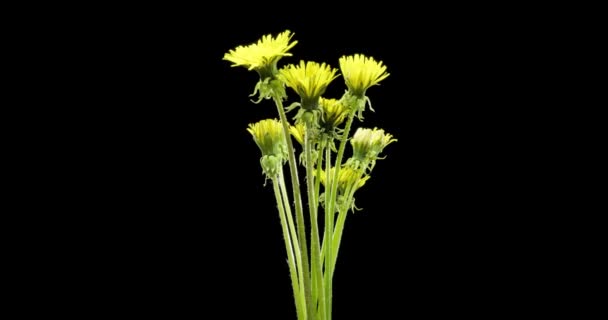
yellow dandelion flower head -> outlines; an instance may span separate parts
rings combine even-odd
[[[373,164],[379,157],[379,155],[386,146],[393,142],[397,141],[392,135],[384,132],[384,130],[375,128],[373,129],[363,128],[359,128],[352,137],[351,142],[353,149],[353,158],[360,162],[364,163],[368,162]]]
[[[247,131],[252,135],[254,140],[260,149],[263,156],[275,156],[285,160],[287,153],[287,147],[281,122],[275,119],[267,119],[248,125]]]
[[[277,71],[277,62],[283,57],[292,55],[288,51],[296,45],[297,41],[290,42],[293,35],[288,29],[274,37],[269,34],[264,36],[256,43],[244,46],[239,46],[225,54],[223,59],[232,62],[232,66],[242,66],[258,72],[263,79],[276,75]]]
[[[370,177],[370,176],[364,174],[352,166],[347,165],[343,167],[342,166],[338,174],[338,192],[344,196],[348,192],[354,187],[356,190],[362,187]],[[326,173],[322,170],[321,177],[321,183],[326,187]],[[333,178],[335,173],[335,167],[331,167],[329,171],[330,182]]]
[[[347,87],[354,96],[361,97],[365,95],[367,89],[374,85],[378,85],[380,81],[384,80],[390,74],[386,72],[386,66],[383,65],[382,61],[377,62],[373,58],[365,56],[361,54],[357,54],[349,56],[344,56],[339,59],[340,68]]]
[[[320,125],[323,130],[327,132],[333,132],[334,129],[344,122],[345,119],[348,114],[349,110],[340,100],[335,99],[331,99],[321,98],[319,102],[322,112],[321,122]]]
[[[348,187],[354,187],[357,189],[361,188],[369,178],[369,176],[365,175],[361,178],[361,172],[349,166],[344,166],[340,171],[338,180],[339,186],[343,186],[346,191]]]
[[[302,102],[301,106],[306,110],[314,110],[318,108],[318,102],[320,97],[325,91],[327,87],[337,76],[337,69],[331,67],[325,63],[320,63],[309,61],[307,62],[301,61],[298,65],[289,65],[279,70],[280,77],[288,87],[292,88],[300,97]]]

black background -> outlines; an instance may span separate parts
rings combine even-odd
[[[529,123],[512,120],[525,114],[521,97],[528,85],[513,80],[526,49],[509,45],[510,35],[517,23],[496,23],[503,17],[493,9],[480,17],[465,8],[362,8],[357,16],[341,11],[304,10],[287,15],[244,8],[233,14],[223,9],[175,8],[139,8],[104,22],[86,36],[94,39],[83,51],[96,55],[90,71],[100,76],[94,84],[83,85],[84,97],[94,100],[93,112],[87,111],[88,120],[81,122],[84,130],[95,132],[84,142],[89,146],[82,181],[95,181],[95,187],[76,192],[88,213],[81,237],[93,240],[84,245],[84,289],[97,288],[103,293],[104,311],[124,305],[137,314],[194,314],[201,318],[231,319],[240,317],[289,319],[295,316],[281,231],[270,184],[265,186],[259,163],[259,151],[246,130],[248,124],[277,114],[270,100],[255,105],[248,101],[258,75],[243,68],[232,68],[222,55],[236,46],[253,42],[265,34],[292,30],[298,43],[281,65],[302,60],[326,62],[337,68],[340,56],[362,52],[386,63],[390,77],[367,92],[377,112],[365,112],[365,122],[354,126],[381,127],[399,140],[386,149],[387,159],[379,161],[371,179],[357,195],[357,204],[364,210],[348,218],[335,278],[334,293],[334,318],[381,319],[442,315],[490,315],[516,312],[533,301],[543,277],[534,262],[542,250],[542,242],[527,246],[538,221],[523,214],[530,209],[528,200],[539,196],[535,187],[541,174],[528,176],[526,185],[520,186],[522,172],[535,168],[530,144],[515,146]],[[345,87],[339,77],[330,87],[327,96],[340,97]]]

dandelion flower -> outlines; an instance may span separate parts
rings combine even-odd
[[[311,111],[318,109],[319,98],[325,91],[327,87],[337,76],[337,70],[324,63],[310,62],[300,61],[299,65],[289,65],[283,68],[279,71],[280,77],[288,87],[292,88],[301,98],[301,105],[304,110]]]
[[[376,85],[390,75],[386,71],[386,66],[383,65],[382,61],[378,62],[371,57],[367,57],[361,54],[356,54],[349,56],[344,56],[339,59],[340,68],[347,87],[351,94],[357,97],[361,98],[365,96],[366,90],[372,86]]]
[[[361,188],[370,177],[366,175],[361,176],[361,172],[350,166],[346,165],[340,169],[339,173],[338,182],[338,190],[339,194],[344,195],[353,187],[357,189]],[[321,176],[321,183],[326,187],[326,174],[323,170]],[[335,167],[333,167],[329,170],[330,182],[332,178],[333,179],[335,171]]]
[[[274,177],[279,173],[280,167],[288,156],[287,149],[287,144],[283,132],[283,128],[281,122],[275,119],[266,119],[250,125],[246,130],[251,134],[262,153],[261,164],[264,171],[268,176]]]
[[[288,51],[296,45],[297,41],[290,42],[293,35],[288,29],[274,37],[271,35],[265,35],[256,43],[244,46],[239,46],[225,54],[223,59],[232,62],[233,66],[242,66],[248,68],[248,70],[254,70],[258,72],[262,80],[274,77],[277,73],[277,62],[283,57],[292,55]]]
[[[349,110],[342,102],[336,99],[330,99],[320,98],[320,105],[322,112],[322,116],[320,122],[320,126],[325,133],[329,134],[333,134],[335,129],[341,124],[343,123],[345,119],[348,114]]]
[[[336,203],[338,207],[352,207],[353,211],[356,208],[355,203],[354,195],[357,190],[364,186],[366,182],[371,176],[365,174],[360,170],[348,164],[344,165],[346,166],[341,167],[338,175],[337,194]],[[321,182],[327,190],[329,184],[326,183],[326,178],[327,172],[322,170],[320,177]],[[335,172],[335,167],[332,167],[329,171],[329,181],[333,180]],[[324,198],[320,196],[320,200],[324,202]]]
[[[392,135],[384,132],[384,130],[375,128],[373,129],[363,128],[359,128],[352,137],[351,142],[353,150],[353,157],[349,161],[353,163],[357,166],[361,164],[371,164],[371,169],[375,164],[375,160],[380,159],[379,155],[383,150],[387,146],[391,143],[397,141]]]

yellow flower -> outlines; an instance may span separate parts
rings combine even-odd
[[[352,188],[358,189],[362,187],[370,177],[370,176],[364,174],[362,175],[360,171],[353,167],[346,165],[340,169],[338,179],[338,194],[346,196],[348,195]],[[321,177],[321,183],[326,187],[326,173],[322,170]],[[330,179],[333,179],[335,171],[335,167],[332,167],[329,171],[330,175]]]
[[[281,122],[275,119],[266,119],[253,124],[249,124],[247,131],[253,136],[254,140],[262,152],[262,156],[260,162],[263,169],[267,176],[271,177],[275,177],[279,174],[281,167],[288,155],[287,150],[287,146]]]
[[[310,111],[318,109],[319,98],[325,91],[327,87],[337,76],[337,70],[324,63],[310,62],[300,61],[299,65],[289,65],[283,68],[279,71],[281,79],[299,95],[301,99],[301,105],[303,109]]]
[[[298,43],[295,41],[289,43],[294,34],[288,30],[279,34],[274,38],[270,35],[265,35],[256,43],[245,46],[239,46],[225,54],[223,59],[232,62],[233,66],[242,66],[258,72],[263,80],[267,78],[271,78],[275,76],[277,72],[277,63],[282,57],[293,55],[287,52]]]
[[[291,134],[296,140],[300,145],[304,145],[305,127],[304,123],[299,123],[294,126],[290,126],[290,130],[289,130]]]
[[[349,110],[341,101],[334,99],[330,99],[320,98],[320,106],[322,111],[322,115],[320,125],[323,131],[328,134],[333,134],[335,128],[342,124],[348,114]]]
[[[360,98],[364,97],[367,89],[374,85],[378,85],[378,83],[390,75],[386,71],[386,66],[370,57],[366,57],[360,54],[356,54],[351,56],[344,56],[339,59],[340,67],[342,73],[345,80],[346,85],[351,93],[353,95]]]
[[[275,119],[266,119],[253,124],[249,124],[247,131],[253,136],[254,140],[260,149],[263,156],[272,155],[281,157],[287,154],[287,148],[282,126],[281,122]]]
[[[359,164],[371,164],[371,169],[375,165],[375,161],[379,159],[379,155],[388,144],[397,141],[391,134],[385,133],[384,130],[375,128],[373,129],[359,128],[352,137],[351,142],[353,150],[353,156],[349,162],[354,163],[357,168]]]

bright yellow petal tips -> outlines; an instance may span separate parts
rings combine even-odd
[[[248,126],[247,131],[253,136],[254,140],[262,152],[261,164],[264,171],[267,175],[272,177],[277,175],[279,173],[280,167],[287,158],[287,144],[283,132],[283,128],[280,121],[273,119],[266,119],[250,125]]]
[[[297,41],[290,42],[293,34],[288,30],[278,34],[275,38],[270,35],[265,35],[256,43],[244,46],[239,46],[225,54],[223,59],[232,62],[233,66],[241,66],[257,71],[262,79],[271,78],[275,76],[277,72],[277,62],[283,57],[292,55],[288,51],[296,45]]]
[[[325,91],[327,87],[337,76],[336,74],[338,70],[331,67],[325,63],[309,62],[300,61],[299,65],[289,65],[279,70],[280,78],[286,85],[294,90],[301,97],[301,105],[303,109],[310,111],[318,109],[319,98]]]
[[[383,65],[382,61],[378,62],[371,57],[367,57],[361,54],[356,54],[349,56],[344,56],[339,59],[340,68],[347,87],[350,93],[358,98],[362,98],[365,96],[366,90],[372,86],[376,85],[390,75],[386,71],[386,66]]]

